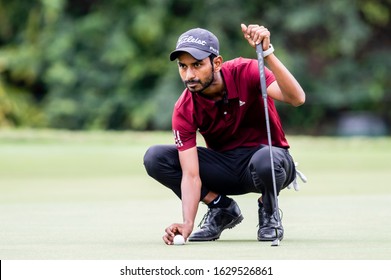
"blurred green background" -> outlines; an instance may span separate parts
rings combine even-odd
[[[204,258],[206,247],[218,248],[208,252],[209,258],[256,259],[388,259],[391,251],[390,230],[390,161],[391,142],[389,137],[327,137],[332,136],[389,136],[391,132],[391,0],[335,0],[321,1],[299,0],[197,0],[0,0],[0,259],[177,259],[180,253],[189,258]],[[246,219],[236,230],[224,232],[221,241],[205,244],[193,244],[179,248],[166,247],[161,239],[164,227],[180,219],[180,201],[166,188],[146,175],[141,159],[149,146],[158,143],[173,144],[170,131],[172,106],[183,90],[176,64],[169,61],[168,56],[180,34],[193,27],[207,28],[219,37],[222,55],[226,61],[239,56],[257,58],[242,36],[240,26],[241,22],[262,24],[270,30],[277,55],[291,71],[303,87],[307,95],[306,104],[297,108],[277,103],[284,127],[289,137],[293,156],[309,179],[300,192],[286,191],[281,199],[287,236],[279,250],[270,249],[269,244],[256,242],[256,195],[237,197]],[[203,217],[204,208],[198,212],[197,222]]]
[[[177,72],[176,64],[169,61],[168,54],[174,47],[178,36],[189,28],[200,27],[209,29],[220,38],[221,53],[226,61],[238,56],[255,58],[255,53],[241,37],[240,23],[258,23],[266,26],[271,32],[277,56],[283,61],[300,82],[307,94],[307,104],[298,108],[292,108],[283,104],[278,104],[285,129],[290,134],[325,135],[384,135],[390,133],[391,113],[391,81],[390,77],[391,61],[391,0],[334,0],[322,1],[300,0],[243,0],[203,0],[197,1],[181,0],[0,0],[0,127],[56,128],[78,130],[169,130],[172,107],[183,87]]]

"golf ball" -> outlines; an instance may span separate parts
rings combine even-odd
[[[175,235],[174,237],[173,244],[176,245],[184,245],[185,243],[184,237],[181,235]]]

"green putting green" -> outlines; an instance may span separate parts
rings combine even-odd
[[[290,136],[291,153],[309,180],[307,184],[300,183],[301,190],[296,193],[293,189],[282,191],[280,198],[285,236],[279,247],[271,247],[269,242],[256,241],[257,225],[257,194],[235,197],[243,213],[244,221],[233,229],[224,231],[218,241],[203,243],[188,243],[184,246],[166,246],[161,239],[165,227],[172,223],[181,221],[181,203],[169,190],[148,177],[143,168],[142,159],[145,151],[151,144],[164,143],[171,144],[173,140],[170,132],[74,132],[39,130],[0,130],[0,259],[79,259],[103,260],[136,259],[248,259],[343,260],[390,259],[391,255],[391,138],[320,138]],[[197,221],[201,219],[207,208],[201,203]]]

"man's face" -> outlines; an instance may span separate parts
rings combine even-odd
[[[214,79],[214,70],[209,57],[202,60],[197,60],[189,54],[183,51],[178,57],[178,66],[180,75],[182,80],[187,88],[192,92],[199,92],[201,93],[211,85]]]

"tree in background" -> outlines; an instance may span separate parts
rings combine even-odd
[[[175,63],[169,63],[168,56],[176,42],[177,36],[188,29],[198,26],[210,29],[220,38],[222,54],[226,61],[238,55],[255,58],[255,54],[241,38],[240,23],[260,23],[272,30],[272,40],[278,55],[297,77],[307,93],[307,104],[293,110],[279,103],[281,114],[288,131],[318,134],[328,132],[327,124],[342,112],[348,110],[371,111],[391,122],[391,98],[389,74],[391,67],[391,56],[390,39],[391,29],[390,10],[391,4],[389,0],[341,0],[319,1],[301,0],[277,1],[273,0],[257,1],[216,0],[202,1],[178,0],[40,0],[30,1],[16,0],[10,1],[0,0],[0,126],[25,126],[76,129],[169,129],[172,106],[183,89]]]

